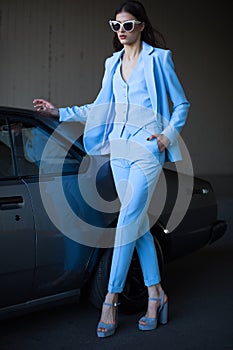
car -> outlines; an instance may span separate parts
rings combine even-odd
[[[115,189],[108,156],[90,156],[86,154],[83,144],[83,124],[75,122],[59,123],[57,118],[28,109],[8,107],[2,106],[0,110],[0,319],[8,318],[49,306],[79,300],[82,295],[87,295],[95,307],[100,308],[107,289],[113,246],[115,228],[119,211],[119,203]],[[151,228],[157,253],[162,277],[165,264],[199,249],[221,238],[226,231],[227,223],[218,218],[217,201],[211,184],[206,180],[165,167],[162,173],[162,192],[156,194],[164,197],[164,204],[162,208],[152,207],[150,211]],[[124,289],[120,297],[120,312],[127,313],[137,312],[145,308],[147,297],[147,292],[143,282],[140,264],[135,250]],[[180,193],[179,185],[182,184],[181,203],[184,193],[188,194],[189,201],[178,222],[172,229],[168,229],[170,219]]]

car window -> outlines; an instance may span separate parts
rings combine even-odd
[[[25,122],[16,122],[10,121],[9,126],[4,125],[4,131],[9,134],[4,138],[6,139],[11,140],[14,147],[17,176],[29,176],[43,174],[54,174],[62,172],[63,173],[77,172],[81,161],[69,151],[68,153],[62,141],[52,136],[45,130],[38,126]],[[7,141],[5,141],[5,145],[7,145]],[[44,151],[46,146],[46,153]],[[10,141],[8,147],[9,149]]]
[[[13,155],[10,138],[10,134],[9,134],[7,121],[5,119],[1,119],[0,122],[0,178],[11,177],[14,175],[14,170]]]

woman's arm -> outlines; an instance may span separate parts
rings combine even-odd
[[[171,51],[167,49],[163,62],[163,67],[164,79],[167,93],[170,98],[173,105],[170,122],[162,132],[162,134],[166,136],[170,141],[170,145],[175,140],[185,124],[190,104],[186,97],[182,86],[175,71],[174,64],[172,58]]]
[[[58,117],[60,121],[74,121],[85,122],[87,117],[87,113],[90,108],[92,104],[86,105],[80,107],[76,106],[71,107],[59,108],[55,106],[50,102],[43,99],[36,99],[33,101],[34,107],[38,112],[43,113],[49,114],[53,116]]]

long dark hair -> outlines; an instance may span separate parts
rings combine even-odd
[[[144,22],[145,26],[144,30],[142,31],[141,38],[144,41],[148,44],[154,47],[162,48],[166,49],[166,44],[163,35],[157,30],[153,28],[145,10],[144,6],[138,1],[125,1],[116,9],[115,13],[115,17],[116,19],[116,15],[122,12],[127,12],[131,14],[139,21]],[[118,38],[117,33],[115,33],[113,40],[113,45],[114,51],[120,51],[123,47]]]

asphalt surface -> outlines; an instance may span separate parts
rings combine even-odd
[[[137,322],[141,314],[131,315],[119,315],[119,328],[114,336],[104,339],[97,338],[95,330],[98,321],[99,313],[87,300],[83,299],[77,304],[66,305],[17,318],[0,322],[0,350],[19,350],[23,349],[44,350],[80,350],[99,349],[103,350],[128,349],[187,350],[205,349],[218,350],[228,350],[233,349],[233,221],[233,198],[223,198],[218,200],[219,208],[219,218],[227,220],[228,228],[225,236],[215,243],[187,256],[167,265],[165,270],[166,282],[166,290],[170,300],[169,323],[164,326],[160,326],[154,331],[142,332],[137,329]]]

